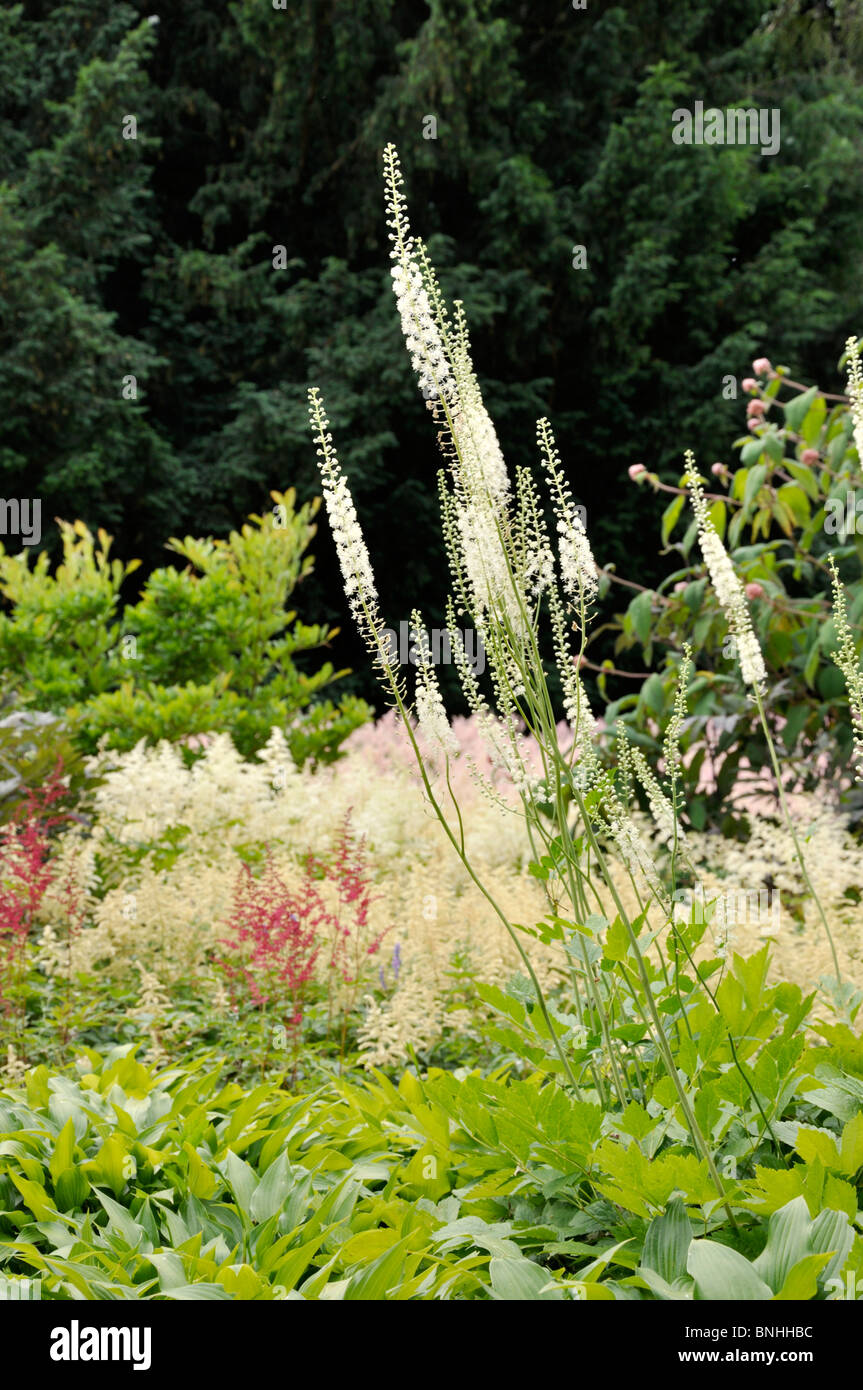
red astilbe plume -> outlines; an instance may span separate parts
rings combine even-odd
[[[20,975],[28,939],[43,899],[53,880],[53,872],[49,862],[50,830],[67,819],[66,815],[53,809],[66,794],[59,765],[45,786],[29,791],[8,824],[0,828],[0,1004],[7,1016],[14,1007],[12,993]]]
[[[236,885],[232,910],[227,922],[229,935],[220,940],[230,954],[217,962],[235,988],[244,986],[255,1005],[264,1010],[270,1007],[288,1011],[287,1026],[296,1033],[302,1023],[305,988],[313,973],[322,935],[330,926],[331,918],[313,882],[306,878],[298,892],[292,892],[279,875],[268,851],[265,869],[260,879],[255,879],[247,865],[242,865]]]
[[[338,911],[333,915],[329,969],[340,974],[345,985],[354,985],[362,978],[368,963],[367,958],[377,953],[387,929],[373,934],[369,919],[370,907],[378,895],[372,893],[370,871],[364,840],[353,831],[348,810],[331,854],[327,860],[307,856],[306,871],[333,883],[338,895]]]

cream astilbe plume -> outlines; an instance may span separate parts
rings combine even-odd
[[[752,623],[744,592],[731,560],[713,523],[695,466],[694,454],[687,450],[685,457],[687,467],[683,482],[688,486],[698,526],[699,544],[719,603],[726,615],[731,632],[735,639],[741,674],[746,684],[761,689],[767,675],[762,653]]]

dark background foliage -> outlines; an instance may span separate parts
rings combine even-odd
[[[600,560],[645,583],[658,576],[657,497],[628,483],[626,468],[637,461],[675,481],[685,446],[704,464],[726,458],[743,425],[743,401],[723,399],[723,377],[745,377],[761,353],[831,390],[844,337],[859,328],[863,286],[863,93],[863,5],[782,3],[770,10],[756,0],[647,0],[574,9],[564,0],[290,0],[279,10],[268,0],[183,0],[150,24],[147,3],[25,1],[0,12],[0,488],[5,496],[41,496],[44,513],[107,527],[120,555],[163,564],[168,536],[225,532],[248,512],[267,506],[269,488],[297,487],[301,501],[318,491],[304,398],[308,382],[321,385],[377,570],[385,609],[395,626],[419,600],[431,624],[440,619],[445,577],[438,539],[433,432],[402,347],[389,281],[379,153],[390,138],[400,150],[415,229],[429,241],[446,294],[464,299],[488,404],[510,463],[533,461],[535,417],[549,414]],[[672,110],[695,102],[780,109],[782,150],[771,158],[750,147],[680,147],[671,142]],[[319,563],[296,598],[306,620],[344,622],[345,608],[325,527],[314,543]],[[356,689],[372,694],[361,654],[345,629],[334,658],[357,666]],[[137,140],[122,139],[124,116],[136,116]],[[586,247],[588,269],[573,268],[574,246]],[[123,378],[137,378],[137,399],[123,399]],[[273,269],[275,246],[285,247],[286,269]],[[56,546],[57,530],[45,524],[44,545]]]

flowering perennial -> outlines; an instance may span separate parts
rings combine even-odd
[[[713,523],[695,466],[694,456],[687,450],[685,457],[687,466],[684,481],[689,488],[693,508],[698,525],[699,544],[718,600],[726,615],[732,635],[735,639],[742,678],[747,685],[760,688],[766,680],[766,670],[761,649],[754,631],[742,585]]]

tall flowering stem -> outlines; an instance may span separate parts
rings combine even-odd
[[[690,498],[697,522],[699,543],[718,602],[724,611],[734,638],[742,677],[746,685],[757,691],[763,688],[767,674],[761,649],[754,631],[743,587],[720,537],[713,523],[691,451],[685,453],[686,469],[684,480],[690,491]]]
[[[763,696],[767,675],[762,652],[753,628],[744,592],[731,560],[713,523],[704,497],[693,454],[688,450],[685,455],[686,469],[684,479],[689,491],[698,526],[699,542],[717,598],[726,615],[735,642],[742,678],[750,688],[767,744],[783,814],[795,848],[795,853],[805,885],[817,908],[830,948],[836,975],[837,988],[841,987],[842,977],[834,939],[821,902],[810,877],[797,831],[788,805],[774,740],[766,718]]]
[[[413,748],[425,793],[462,864],[508,931],[528,975],[547,1037],[564,1076],[577,1095],[588,1072],[602,1102],[609,1084],[622,1109],[637,1096],[641,1065],[634,1050],[628,1054],[621,1023],[638,1018],[676,1091],[682,1115],[723,1203],[727,1193],[668,1042],[673,1025],[658,1009],[648,951],[669,923],[669,897],[629,808],[601,761],[593,718],[578,670],[598,585],[598,570],[547,419],[538,421],[537,440],[554,516],[554,545],[536,485],[526,468],[510,479],[473,365],[465,318],[458,300],[450,315],[423,245],[411,233],[397,154],[391,145],[384,153],[387,217],[397,306],[411,362],[438,432],[444,467],[439,477],[442,523],[453,587],[447,618],[465,697],[483,733],[492,765],[503,770],[517,793],[557,940],[568,929],[567,955],[576,1023],[550,1008],[517,928],[472,866],[463,818],[449,777],[451,764],[459,755],[428,651],[420,650],[413,701],[385,646],[371,566],[318,393],[310,391],[310,414],[326,503],[350,606]],[[471,619],[487,655],[490,697],[459,652],[456,627],[466,616]],[[607,889],[629,946],[614,972],[598,968],[609,926],[604,916]],[[554,711],[541,639],[541,620],[547,612],[568,728],[562,736]],[[628,916],[605,851],[611,846],[626,868],[641,907],[636,921]],[[667,830],[677,811],[654,781],[647,782],[650,805]],[[583,1055],[575,1035],[600,1036],[603,1046]],[[422,632],[421,616],[414,609],[411,625]],[[536,756],[527,758],[525,733]],[[575,835],[573,812],[584,833]]]
[[[830,569],[833,598],[833,621],[839,642],[838,649],[832,658],[844,676],[849,699],[855,754],[858,760],[863,759],[863,673],[860,669],[857,651],[848,622],[845,595],[839,576],[835,560],[832,555],[826,560]],[[859,761],[855,770],[856,781],[863,781],[863,773]]]
[[[861,361],[860,344],[856,337],[848,337],[846,344],[847,362],[846,366],[848,391],[851,403],[851,412],[854,439],[860,464],[863,465],[863,365]]]

